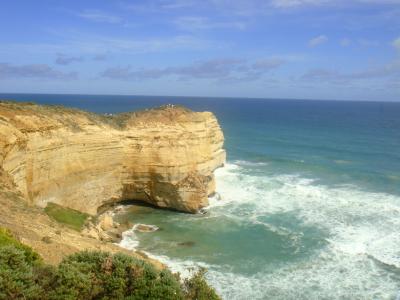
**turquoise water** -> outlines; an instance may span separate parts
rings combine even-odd
[[[53,95],[0,95],[0,98],[7,98],[73,106],[97,112],[120,112],[168,103],[183,104],[197,110],[209,110],[216,114],[225,133],[228,158],[226,166],[216,171],[217,189],[221,199],[212,198],[205,215],[191,215],[145,207],[126,208],[117,218],[138,223],[156,225],[160,229],[151,233],[129,231],[124,234],[123,245],[150,253],[186,276],[188,267],[203,266],[208,267],[207,279],[225,299],[396,299],[400,289],[400,103],[392,103],[235,99],[226,99],[158,97]]]

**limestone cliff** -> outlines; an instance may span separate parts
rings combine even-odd
[[[27,103],[0,102],[0,180],[4,184],[13,185],[24,197],[28,202],[44,207],[49,201],[95,215],[99,207],[119,201],[132,199],[141,200],[160,207],[169,208],[187,212],[194,212],[207,205],[207,196],[214,192],[215,186],[213,171],[224,163],[223,135],[215,116],[209,112],[194,112],[182,107],[168,106],[155,109],[112,116],[104,116],[57,106],[44,106]]]

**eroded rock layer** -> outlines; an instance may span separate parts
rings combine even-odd
[[[13,185],[29,202],[42,206],[52,202],[92,214],[96,214],[99,207],[124,200],[141,200],[157,206],[189,212],[194,212],[208,204],[207,196],[214,192],[215,186],[213,171],[225,163],[225,152],[223,148],[223,134],[215,116],[209,112],[194,112],[182,107],[168,106],[155,109],[112,116],[103,116],[68,108],[53,106],[44,106],[26,103],[0,102],[0,174],[3,184]]]

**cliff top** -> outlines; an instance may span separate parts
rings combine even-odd
[[[87,125],[94,125],[111,127],[122,130],[132,125],[136,125],[146,123],[158,123],[166,125],[171,125],[177,122],[200,121],[204,120],[204,114],[196,112],[182,106],[169,104],[155,108],[116,114],[98,114],[73,108],[66,107],[59,105],[41,105],[31,102],[19,102],[4,100],[0,100],[0,121],[11,123],[18,128],[24,131],[57,128],[61,126],[66,126],[75,130],[80,130]]]

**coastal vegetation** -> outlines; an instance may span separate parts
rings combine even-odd
[[[147,262],[122,253],[113,254],[97,251],[84,251],[73,254],[67,257],[57,266],[48,265],[29,247],[18,241],[8,230],[0,228],[0,299],[39,299],[43,300],[80,299],[128,299],[132,300],[149,299],[215,300],[220,299],[215,292],[204,280],[205,270],[199,270],[192,278],[181,281],[178,274],[173,274],[168,269],[159,270]]]
[[[5,247],[12,247],[24,255],[24,259],[30,264],[39,262],[41,261],[41,257],[28,246],[25,245],[20,242],[12,235],[10,231],[4,228],[0,227],[0,249],[3,249]]]
[[[76,210],[61,206],[57,204],[53,203],[48,203],[45,209],[46,214],[50,216],[50,217],[58,222],[78,231],[82,229],[86,221],[89,217],[89,215],[85,213]]]

